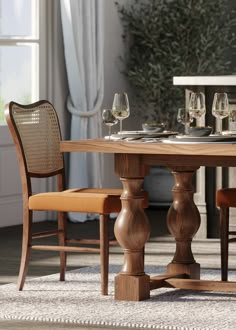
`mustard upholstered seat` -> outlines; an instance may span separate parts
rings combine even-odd
[[[74,189],[66,190],[62,192],[55,192],[39,193],[30,197],[29,198],[29,209],[36,210],[52,210],[66,212],[78,212],[87,213],[89,208],[89,213],[100,213],[109,214],[115,211],[113,210],[120,211],[121,205],[120,198],[116,197],[121,195],[122,190],[118,189],[92,189],[86,188],[88,189]],[[79,203],[77,202],[79,197]]]
[[[5,112],[6,119],[15,144],[19,163],[22,184],[23,202],[23,228],[22,251],[21,262],[18,283],[19,290],[23,289],[28,267],[30,256],[32,250],[48,250],[60,252],[60,280],[65,280],[66,260],[66,252],[100,252],[101,262],[101,290],[102,294],[107,294],[108,286],[109,242],[108,232],[109,214],[120,212],[121,206],[120,196],[123,190],[117,189],[104,189],[86,188],[65,190],[65,172],[63,155],[60,151],[61,132],[57,115],[53,105],[47,101],[40,101],[35,103],[27,105],[21,105],[11,101],[6,107]],[[100,240],[71,240],[67,237],[66,230],[66,212],[82,212],[99,214],[100,234]],[[38,233],[32,234],[33,210],[50,210],[58,212],[58,229],[50,232]],[[45,178],[55,176],[57,180],[57,191],[33,194],[31,182],[31,178]],[[44,237],[58,235],[59,241],[59,245],[34,245],[31,239]],[[72,246],[68,246],[69,243],[81,243],[98,244],[98,247]],[[148,202],[147,194],[145,194],[145,206]]]

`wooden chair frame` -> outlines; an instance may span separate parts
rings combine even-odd
[[[101,293],[104,295],[108,294],[109,247],[109,215],[114,212],[119,212],[121,208],[120,196],[123,190],[119,189],[93,189],[85,188],[80,190],[70,191],[65,191],[65,171],[63,155],[59,150],[59,146],[61,139],[61,134],[59,122],[56,111],[51,103],[45,100],[42,100],[35,103],[27,105],[22,105],[15,102],[10,102],[5,109],[5,117],[15,145],[18,159],[22,185],[23,205],[23,227],[22,252],[18,283],[18,289],[22,290],[24,285],[32,250],[59,251],[60,257],[60,280],[64,282],[65,278],[67,252],[91,252],[100,253],[101,263]],[[71,239],[67,237],[66,225],[67,221],[66,213],[71,211],[76,212],[99,213],[100,240],[88,239]],[[33,213],[34,210],[42,210],[46,211],[50,210],[58,212],[58,227],[56,230],[37,233],[32,233]],[[31,178],[48,178],[50,177],[56,177],[57,185],[57,192],[50,194],[51,193],[37,194],[33,194]],[[41,238],[58,235],[58,245],[33,245],[33,239]],[[50,208],[49,196],[53,198],[56,197],[63,201],[58,210],[53,204]],[[78,199],[78,203],[71,209],[67,205],[71,198],[72,194]],[[79,202],[82,197],[85,200],[92,201],[85,210]],[[94,198],[98,195],[95,203],[99,203],[100,212],[94,211]],[[37,197],[44,202],[43,206],[31,206],[38,203]],[[84,244],[95,244],[99,247],[85,247]],[[69,246],[70,243],[75,244],[75,243],[83,246]],[[113,240],[110,244],[116,244]]]

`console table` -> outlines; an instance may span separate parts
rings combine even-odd
[[[215,207],[214,192],[217,189],[226,186],[236,185],[236,168],[231,168],[224,170],[221,168],[209,169],[211,168],[200,167],[196,175],[196,190],[194,195],[194,199],[200,213],[201,219],[201,226],[197,235],[198,238],[207,238],[208,236],[207,228],[210,229],[210,235],[216,235],[216,230],[211,230],[217,222],[218,212]],[[206,116],[202,120],[202,125],[207,125],[215,127],[215,119],[211,114],[211,110],[214,92],[227,92],[230,100],[230,106],[236,110],[236,75],[223,75],[221,76],[179,76],[173,77],[173,84],[185,88],[186,104],[188,103],[190,91],[201,91],[205,93],[206,101]],[[236,213],[231,209],[231,223],[233,223],[232,230],[236,230]],[[208,189],[206,189],[206,181],[212,185],[212,190],[208,184]],[[228,128],[228,120],[225,118],[225,128]],[[232,128],[236,129],[236,123]]]

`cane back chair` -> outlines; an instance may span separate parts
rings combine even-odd
[[[229,211],[231,207],[234,208],[236,207],[236,188],[226,188],[217,190],[216,195],[216,204],[220,209],[220,234],[221,256],[221,275],[222,281],[228,281],[228,267],[229,247],[229,243],[236,242],[236,231],[230,230],[229,221]]]
[[[18,282],[18,289],[22,291],[27,273],[31,252],[33,250],[38,250],[59,251],[60,255],[60,281],[65,280],[66,262],[66,252],[100,252],[101,272],[101,294],[108,294],[109,241],[108,226],[110,213],[116,213],[120,211],[121,207],[120,197],[122,189],[93,189],[86,188],[65,190],[65,172],[63,155],[59,148],[61,137],[60,127],[56,111],[50,102],[43,100],[32,104],[22,105],[11,101],[5,108],[5,117],[15,144],[17,154],[19,163],[22,186],[23,202],[23,227],[22,252]],[[88,239],[77,240],[68,238],[66,232],[66,212],[81,212],[99,214],[100,240]],[[58,221],[57,230],[38,233],[32,233],[33,211],[58,211]],[[57,192],[33,193],[31,181],[32,178],[46,178],[56,176],[57,180]],[[58,245],[33,245],[33,239],[46,237],[54,235],[58,235]],[[78,243],[78,245],[72,245],[69,243]],[[90,244],[97,244],[97,247],[94,246]]]

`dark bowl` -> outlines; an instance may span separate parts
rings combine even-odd
[[[149,132],[163,132],[165,128],[165,124],[163,123],[157,123],[154,122],[150,123],[143,123],[142,126],[143,130]]]
[[[189,130],[189,135],[191,136],[200,137],[209,136],[212,132],[212,127],[208,126],[204,127],[206,126],[198,126],[194,127],[190,127]]]

